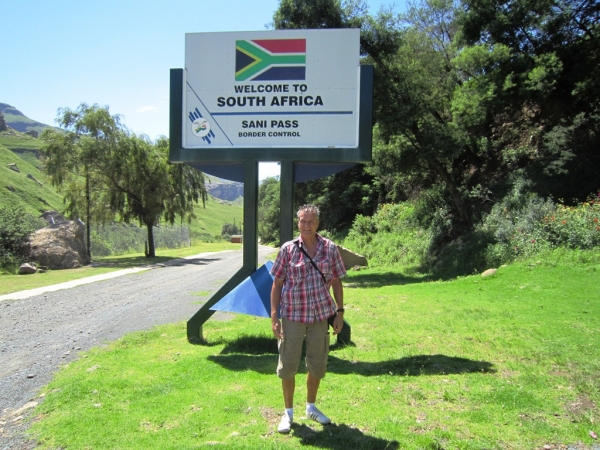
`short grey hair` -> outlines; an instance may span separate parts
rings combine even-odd
[[[300,215],[302,212],[306,212],[313,213],[316,217],[318,221],[319,219],[320,212],[318,207],[314,205],[310,204],[306,204],[301,206],[300,206],[296,214],[298,219],[300,219]]]

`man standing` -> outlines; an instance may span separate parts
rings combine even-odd
[[[289,433],[293,422],[293,406],[295,386],[295,376],[297,372],[304,342],[306,342],[307,389],[306,417],[322,424],[332,423],[315,405],[320,381],[325,376],[329,346],[328,318],[336,315],[333,321],[334,334],[338,334],[343,326],[343,290],[340,278],[347,274],[337,247],[333,242],[317,234],[319,222],[319,209],[313,205],[305,205],[300,207],[297,213],[300,236],[282,246],[271,270],[274,280],[271,293],[271,309],[272,331],[278,339],[279,357],[277,373],[282,382],[285,411],[278,428],[279,433]],[[332,287],[335,302],[329,294]]]

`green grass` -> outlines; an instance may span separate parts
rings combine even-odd
[[[94,258],[94,265],[86,266],[77,269],[59,270],[51,270],[44,273],[37,273],[29,275],[0,275],[0,295],[51,285],[128,268],[139,267],[166,262],[170,260],[207,252],[216,252],[226,250],[238,250],[242,248],[242,244],[233,244],[224,242],[216,243],[201,243],[188,248],[166,249],[157,249],[157,256],[153,258],[147,258],[141,253],[123,255],[114,257],[102,257]]]
[[[275,432],[282,409],[280,382],[274,374],[277,358],[268,320],[239,315],[228,321],[211,320],[204,325],[204,336],[210,345],[196,347],[186,342],[185,324],[173,324],[129,336],[106,347],[94,349],[60,371],[45,391],[32,431],[45,448],[93,449],[287,448],[376,449],[526,449],[572,445],[587,449],[593,442],[588,431],[598,429],[600,394],[600,290],[598,286],[600,252],[570,252],[547,253],[543,258],[500,268],[492,277],[470,276],[449,281],[423,281],[397,272],[353,271],[345,280],[346,319],[352,324],[352,346],[332,348],[327,374],[319,393],[318,405],[333,418],[335,426],[323,426],[301,420],[305,390],[303,376],[299,375],[295,402],[297,423],[288,437]]]
[[[23,158],[18,154],[13,152],[0,143],[0,177],[2,181],[0,188],[0,207],[4,205],[20,205],[24,207],[28,213],[32,214],[34,217],[38,217],[42,212],[54,209],[60,210],[63,204],[62,198],[51,185],[47,177],[27,158]],[[14,163],[16,164],[20,172],[9,169],[8,165]],[[41,186],[33,180],[27,177],[29,174],[42,184]],[[7,189],[10,186],[12,190]]]
[[[198,218],[190,226],[191,235],[195,238],[200,238],[203,236],[220,236],[222,228],[225,223],[236,223],[239,227],[243,222],[243,204],[221,201],[209,195],[209,199],[206,203],[206,209],[199,205],[195,207],[195,212]]]

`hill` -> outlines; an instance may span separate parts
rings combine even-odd
[[[0,112],[4,117],[7,126],[22,133],[34,131],[40,133],[49,126],[40,122],[31,119],[24,115],[21,111],[10,105],[4,103],[0,103]]]
[[[2,181],[0,185],[0,207],[10,205],[16,205],[24,207],[26,211],[36,217],[45,211],[62,209],[63,202],[61,197],[51,185],[48,179],[41,170],[41,164],[37,157],[37,152],[41,144],[40,140],[12,130],[0,132],[0,177]]]
[[[62,211],[64,206],[62,197],[50,183],[48,177],[42,172],[42,165],[39,159],[39,150],[43,143],[40,139],[20,130],[40,132],[48,126],[29,118],[12,106],[0,102],[0,109],[9,128],[0,132],[0,201],[0,207],[11,205],[19,205],[36,218],[45,211],[52,210]],[[224,223],[236,223],[239,227],[243,218],[243,206],[242,202],[243,184],[220,179],[212,176],[208,176],[207,188],[210,197],[204,209],[201,204],[195,207],[197,218],[190,226],[191,235],[195,238],[212,237],[219,236]]]

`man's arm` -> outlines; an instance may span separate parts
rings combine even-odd
[[[279,310],[280,306],[281,294],[284,282],[282,279],[275,277],[272,287],[270,300],[271,302],[271,314],[272,330],[276,338],[280,339],[284,337],[283,336],[281,325],[279,318]]]
[[[343,308],[344,310],[343,292],[343,288],[342,283],[340,278],[333,278],[331,281],[331,285],[333,290],[333,294],[337,307],[338,312],[333,324],[334,332],[333,334],[336,335],[342,330],[344,319],[344,315]]]

